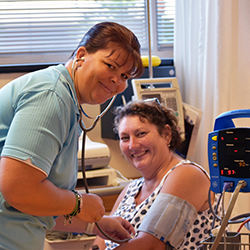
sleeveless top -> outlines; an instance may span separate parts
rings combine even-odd
[[[142,203],[136,206],[135,198],[140,191],[144,182],[144,177],[132,181],[129,185],[127,190],[122,200],[117,209],[112,216],[119,216],[129,221],[133,226],[136,232],[146,214],[150,208],[160,191],[167,176],[177,167],[182,164],[192,164],[200,168],[207,176],[210,180],[210,178],[208,174],[202,167],[195,163],[191,162],[187,160],[182,160],[176,165],[171,169],[165,175],[158,186],[149,197],[145,199]],[[200,244],[200,242],[209,236],[212,222],[214,217],[212,213],[209,208],[208,209],[198,213],[197,217],[189,231],[186,235],[182,244],[178,249],[183,250],[193,250],[197,248]],[[106,246],[106,250],[111,250],[120,245],[109,240],[105,240]],[[215,209],[218,198],[215,194],[215,201],[213,205],[212,204],[214,211]],[[215,227],[221,224],[216,218],[214,225]],[[221,207],[218,208],[221,210]]]

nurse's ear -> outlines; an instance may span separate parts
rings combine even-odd
[[[87,54],[86,48],[82,46],[83,47],[81,47],[77,50],[76,57],[78,60],[79,61],[84,61],[85,59],[85,57]]]

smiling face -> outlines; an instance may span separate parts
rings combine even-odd
[[[137,116],[125,116],[120,122],[118,128],[119,135],[120,139],[120,147],[127,160],[138,170],[144,174],[154,171],[163,167],[166,161],[169,156],[169,150],[168,146],[169,140],[169,127],[167,127],[162,136],[159,133],[156,126],[150,123],[145,119],[143,123]]]
[[[84,47],[81,47],[78,52],[78,58],[84,56],[86,60],[77,62],[75,73],[75,85],[78,98],[80,104],[86,103],[91,104],[100,104],[111,98],[115,95],[120,93],[124,91],[127,85],[127,81],[130,77],[131,65],[133,65],[133,61],[132,57],[128,56],[126,52],[118,47],[114,52],[114,47],[110,48],[103,49],[91,54],[87,53]]]

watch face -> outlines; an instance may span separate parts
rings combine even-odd
[[[250,178],[250,128],[230,128],[232,129],[227,129],[219,131],[218,142],[218,158],[220,170],[220,175],[222,176],[234,178]]]

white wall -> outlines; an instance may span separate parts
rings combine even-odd
[[[101,142],[107,144],[110,149],[111,153],[111,158],[110,163],[109,165],[114,168],[121,172],[121,174],[128,178],[132,178],[139,177],[140,173],[131,166],[124,158],[119,148],[119,142],[115,140],[107,139],[102,139],[101,134],[101,122],[98,122],[95,128],[87,134],[91,140],[97,142]],[[13,73],[9,74],[0,74],[0,88],[12,80],[24,74],[25,73]],[[87,114],[91,115],[89,116],[94,116],[99,115],[100,111],[100,105],[84,105],[83,107]],[[90,127],[92,124],[93,120],[91,119],[84,118],[84,122],[86,127]]]

